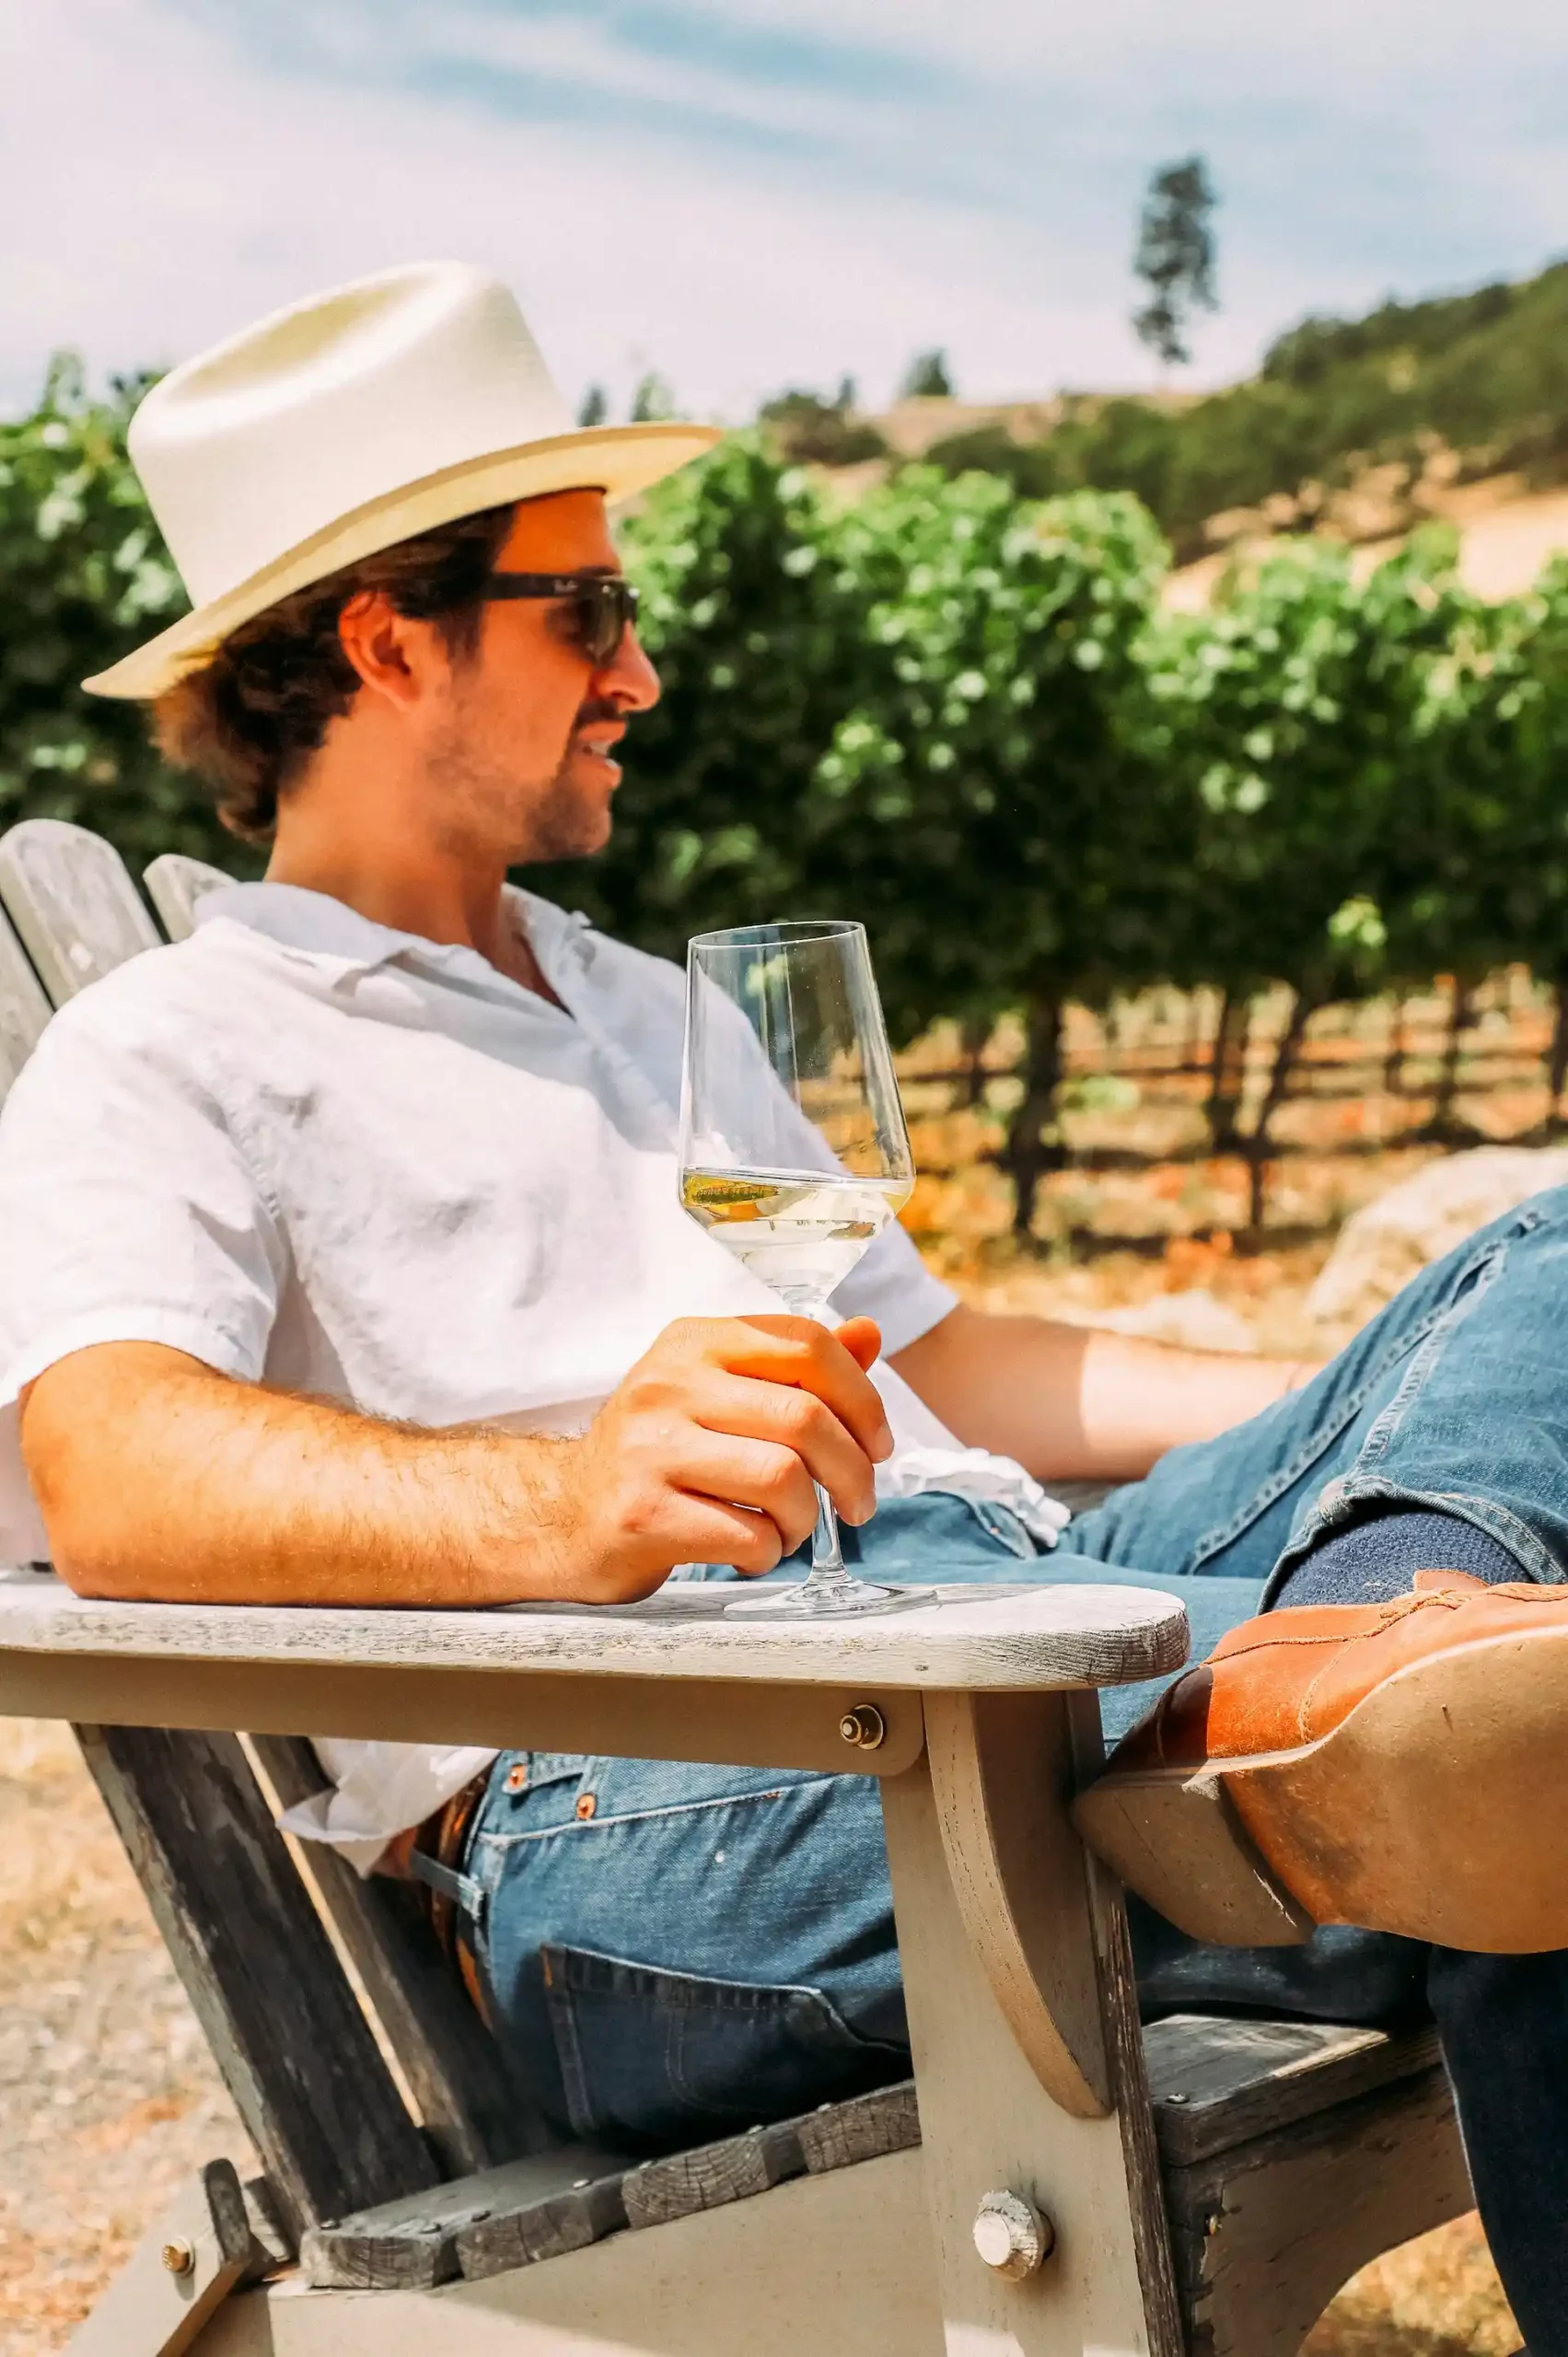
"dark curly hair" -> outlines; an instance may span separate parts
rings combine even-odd
[[[331,721],[347,711],[361,683],[340,642],[338,621],[347,602],[361,592],[384,592],[404,616],[435,621],[453,654],[470,653],[477,642],[482,609],[479,593],[507,537],[516,509],[506,504],[432,529],[348,566],[280,601],[226,638],[211,662],[180,680],[153,705],[154,734],[160,750],[174,765],[195,774],[214,795],[221,823],[244,840],[265,843],[274,832],[279,797],[322,742]]]

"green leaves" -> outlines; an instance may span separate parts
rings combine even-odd
[[[237,849],[190,790],[167,777],[147,740],[140,710],[84,696],[79,684],[184,611],[185,600],[124,453],[125,426],[144,384],[121,386],[106,402],[87,399],[78,362],[62,354],[52,364],[40,403],[30,416],[0,425],[0,828],[24,816],[52,816],[84,822],[110,836],[135,867],[165,849],[179,849],[233,864]]]
[[[1159,605],[1168,552],[1143,504],[1077,480],[1035,502],[1000,474],[909,466],[852,502],[826,497],[763,436],[738,435],[650,497],[625,532],[664,700],[632,733],[613,845],[602,860],[543,876],[544,888],[645,946],[679,956],[692,931],[781,914],[858,915],[869,924],[891,1019],[905,1039],[941,1015],[984,1025],[1007,1009],[1028,1009],[1032,1047],[1021,1132],[1052,1136],[1056,1024],[1065,998],[1098,1004],[1154,982],[1214,983],[1237,1004],[1268,981],[1289,983],[1307,1004],[1446,970],[1469,977],[1516,957],[1568,981],[1568,559],[1549,569],[1527,598],[1484,607],[1455,577],[1451,535],[1425,531],[1370,575],[1328,540],[1302,539],[1227,578],[1209,613],[1168,614]],[[195,789],[160,767],[135,708],[83,697],[78,682],[176,616],[183,598],[124,455],[133,387],[89,401],[75,363],[62,360],[33,414],[0,431],[0,827],[26,814],[75,818],[109,834],[136,865],[168,847],[238,862]],[[1095,413],[1131,436],[1150,413],[1110,403]],[[1265,380],[1260,397],[1307,400],[1294,377]],[[1062,482],[1076,424],[1052,439]]]

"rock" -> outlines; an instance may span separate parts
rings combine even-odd
[[[1313,1318],[1360,1327],[1412,1277],[1481,1227],[1539,1190],[1568,1181],[1568,1148],[1497,1147],[1475,1149],[1434,1162],[1353,1215],[1347,1223],[1307,1298]]]

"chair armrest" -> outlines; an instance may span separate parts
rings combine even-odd
[[[1160,1591],[1095,1585],[951,1586],[930,1604],[842,1622],[726,1619],[729,1584],[672,1584],[641,1604],[608,1608],[518,1606],[487,1610],[368,1610],[111,1602],[78,1598],[49,1573],[0,1572],[0,1713],[116,1723],[478,1744],[893,1773],[921,1753],[922,1690],[1080,1690],[1141,1680],[1175,1669],[1186,1655],[1187,1619],[1179,1601]],[[847,1724],[861,1706],[874,1711],[868,1741]]]
[[[737,1590],[730,1583],[672,1583],[644,1602],[610,1607],[525,1604],[477,1610],[373,1609],[117,1602],[80,1598],[48,1572],[0,1571],[0,1651],[179,1659],[463,1668],[808,1685],[842,1683],[847,1677],[892,1689],[1083,1689],[1141,1681],[1178,1667],[1186,1655],[1187,1619],[1179,1602],[1162,1592],[1129,1585],[957,1585],[937,1590],[931,1604],[848,1620],[772,1620],[725,1616]]]

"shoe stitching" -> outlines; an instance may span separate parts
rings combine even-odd
[[[1460,1591],[1444,1590],[1397,1598],[1379,1608],[1376,1626],[1361,1630],[1348,1639],[1343,1631],[1328,1631],[1308,1635],[1272,1632],[1260,1634],[1256,1640],[1230,1651],[1222,1657],[1228,1662],[1254,1652],[1273,1647],[1343,1646],[1380,1633],[1413,1613],[1436,1606],[1448,1610],[1458,1609],[1470,1598]]]
[[[1223,1655],[1226,1664],[1264,1650],[1330,1646],[1341,1651],[1347,1643],[1357,1643],[1381,1635],[1415,1613],[1434,1607],[1452,1613],[1479,1599],[1474,1590],[1447,1589],[1413,1593],[1390,1600],[1379,1608],[1376,1623],[1348,1639],[1341,1632],[1327,1631],[1312,1635],[1295,1635],[1264,1631],[1253,1641]],[[1165,1754],[1165,1734],[1188,1678],[1211,1666],[1215,1655],[1183,1675],[1161,1696],[1155,1712],[1156,1744],[1162,1759]],[[1515,1604],[1533,1605],[1542,1599],[1539,1583],[1507,1583],[1488,1586],[1484,1594]],[[1311,1740],[1307,1731],[1307,1713],[1330,1664],[1326,1662],[1306,1689],[1297,1709],[1298,1733],[1303,1742]]]
[[[1454,1613],[1479,1600],[1474,1590],[1447,1589],[1423,1592],[1393,1599],[1379,1608],[1376,1622],[1348,1639],[1330,1631],[1305,1637],[1284,1634],[1260,1635],[1256,1643],[1237,1649],[1224,1658],[1232,1661],[1270,1647],[1289,1648],[1332,1646],[1342,1651],[1345,1645],[1376,1638],[1419,1612],[1434,1606]],[[1331,1662],[1326,1660],[1303,1690],[1296,1712],[1298,1737],[1303,1744],[1311,1740],[1309,1724],[1312,1707]],[[1500,1584],[1487,1592],[1514,1604],[1534,1604],[1539,1596],[1521,1591],[1523,1584]]]

